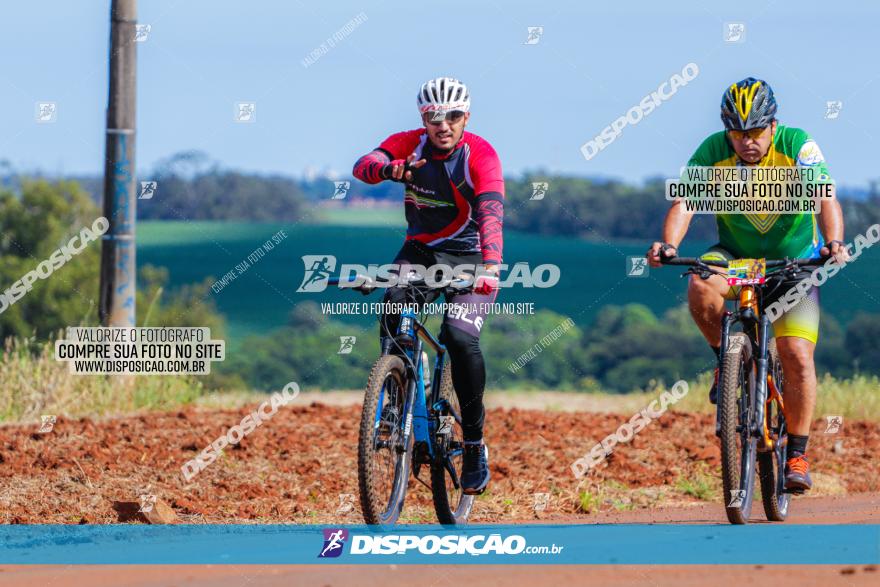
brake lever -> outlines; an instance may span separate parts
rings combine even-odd
[[[709,279],[713,275],[720,275],[720,273],[712,270],[710,267],[701,263],[694,267],[689,267],[685,272],[680,275],[680,277],[684,277],[691,274],[698,275],[701,279],[705,280]]]

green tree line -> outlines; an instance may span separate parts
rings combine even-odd
[[[32,181],[26,180],[20,184],[18,192],[0,188],[0,293],[6,294],[9,288],[63,246],[84,227],[90,227],[101,214],[94,202],[76,182],[66,181],[52,183],[42,180]],[[100,256],[100,238],[89,244],[59,267],[47,278],[37,278],[22,296],[4,303],[0,312],[0,341],[9,337],[44,340],[58,333],[68,326],[98,326],[98,299]],[[212,279],[167,291],[168,273],[164,268],[145,266],[139,270],[136,304],[138,325],[208,326],[222,337],[224,323],[210,295]]]
[[[603,389],[625,392],[693,376],[712,367],[713,358],[683,306],[657,316],[645,306],[635,305],[605,307],[591,323],[573,327],[527,362],[520,358],[568,318],[545,309],[532,316],[494,316],[482,339],[491,388]],[[0,316],[0,338],[47,340],[67,326],[97,324],[97,297],[100,245],[93,241],[49,278],[35,280],[27,294],[8,304],[7,288],[48,258],[83,227],[91,226],[100,213],[91,198],[74,182],[23,181],[16,190],[0,189],[0,284],[7,299]],[[352,334],[352,325],[328,319],[314,303],[302,302],[293,309],[288,324],[263,336],[246,339],[241,351],[229,357],[212,380],[215,385],[276,389],[292,380],[324,388],[359,388],[378,352],[377,329],[361,333],[352,354],[338,354],[340,337]],[[211,279],[167,291],[167,270],[148,266],[140,269],[137,304],[137,324],[156,326],[208,326],[222,338],[224,325],[210,294]],[[819,370],[842,378],[858,373],[880,373],[880,314],[859,313],[844,327],[824,313],[816,357]],[[438,317],[429,323],[436,331]]]
[[[174,220],[301,221],[313,216],[319,203],[330,199],[336,189],[332,179],[298,179],[288,176],[244,173],[224,168],[200,151],[183,151],[160,161],[151,169],[141,173],[140,180],[158,181],[158,189],[154,198],[138,200],[139,219]],[[557,175],[536,172],[506,179],[505,226],[509,229],[541,234],[590,238],[617,238],[647,241],[658,238],[669,203],[664,196],[664,179],[651,179],[639,185],[617,180],[605,180]],[[848,236],[863,233],[868,226],[880,222],[880,195],[873,186],[867,193],[861,192],[859,197],[841,197]],[[402,201],[402,187],[392,181],[369,186],[346,175],[338,179],[351,181],[347,201],[368,198],[398,202]],[[690,226],[689,239],[712,240],[717,234],[714,220],[707,215],[697,215]],[[103,185],[101,177],[76,178],[96,202],[100,201]],[[533,199],[534,183],[547,183],[546,194],[540,199]],[[0,170],[7,173],[0,181],[15,185],[18,177],[0,163]]]
[[[494,315],[480,337],[487,368],[487,387],[494,389],[557,389],[583,391],[604,390],[624,393],[695,377],[714,368],[715,359],[684,306],[673,308],[659,317],[641,303],[607,307],[589,324],[570,328],[553,341],[540,343],[549,333],[567,321],[567,317],[545,309],[530,316]],[[261,389],[277,389],[291,380],[324,389],[348,389],[361,387],[378,352],[378,328],[359,333],[349,324],[328,319],[314,302],[302,302],[292,311],[288,324],[268,335],[248,337],[241,347],[247,350],[229,358],[219,369],[228,377],[227,384],[240,377],[240,385]],[[859,313],[844,329],[833,317],[823,315],[816,360],[819,373],[829,373],[837,377],[849,377],[857,373],[880,374],[880,353],[875,342],[880,338],[880,314]],[[351,354],[338,354],[341,337],[356,334],[357,340]],[[438,331],[438,318],[432,316],[427,324]]]

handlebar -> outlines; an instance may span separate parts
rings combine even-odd
[[[688,266],[694,267],[705,266],[712,266],[726,268],[728,267],[728,261],[703,260],[698,258],[686,257],[665,257],[661,255],[660,260],[661,264],[665,265]],[[830,257],[787,259],[777,260],[765,260],[765,268],[795,266],[799,267],[818,266],[823,265]]]
[[[353,280],[343,280],[338,277],[332,277],[328,279],[328,286],[342,285],[342,287],[356,290],[366,295],[371,293],[381,285],[369,276],[357,274]],[[458,278],[452,280],[446,285],[439,289],[446,291],[452,291],[456,293],[466,293],[472,291],[474,286],[474,278],[464,279]],[[424,277],[407,279],[405,284],[394,286],[404,288],[427,287],[436,287],[428,284]],[[352,285],[356,283],[360,283],[360,285]]]

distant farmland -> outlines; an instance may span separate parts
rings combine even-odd
[[[296,293],[304,272],[301,256],[307,254],[335,255],[340,263],[378,264],[390,263],[403,241],[403,224],[385,225],[387,214],[367,214],[370,226],[356,226],[338,210],[326,220],[340,224],[282,224],[218,222],[144,222],[138,226],[138,263],[168,267],[172,287],[227,274],[280,229],[289,236],[213,295],[220,310],[227,316],[232,346],[247,334],[262,334],[285,323],[292,306],[303,301],[365,301],[355,292]],[[649,242],[597,241],[539,236],[508,231],[505,235],[505,263],[526,262],[533,268],[544,263],[558,264],[562,272],[558,286],[548,289],[527,289],[520,287],[502,291],[498,302],[534,302],[535,310],[546,308],[572,317],[579,326],[586,326],[604,305],[642,302],[658,314],[685,301],[685,281],[676,267],[651,270],[647,278],[626,277],[626,256],[644,254]],[[822,312],[829,312],[844,324],[859,310],[877,312],[880,283],[880,251],[874,247],[822,288]],[[682,254],[693,255],[702,251],[708,243],[686,242]],[[373,317],[351,317],[362,323]],[[378,292],[368,300],[379,301]]]

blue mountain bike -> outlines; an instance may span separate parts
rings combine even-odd
[[[440,523],[448,525],[466,524],[475,496],[463,494],[460,479],[463,457],[463,434],[458,400],[453,385],[446,349],[424,326],[424,317],[407,310],[400,313],[396,333],[386,332],[382,339],[382,353],[373,366],[365,390],[358,445],[358,471],[360,502],[366,524],[387,526],[395,524],[402,512],[410,474],[432,491],[435,512]],[[408,307],[417,307],[426,281],[420,277],[404,285]],[[468,290],[469,280],[456,280],[445,288],[443,293],[463,293]],[[375,288],[361,276],[357,287],[343,281],[341,285],[367,294]],[[436,353],[431,376],[428,355],[423,351],[425,344]],[[424,465],[429,470],[430,484],[419,476]],[[340,285],[339,278],[330,278],[328,285]]]

